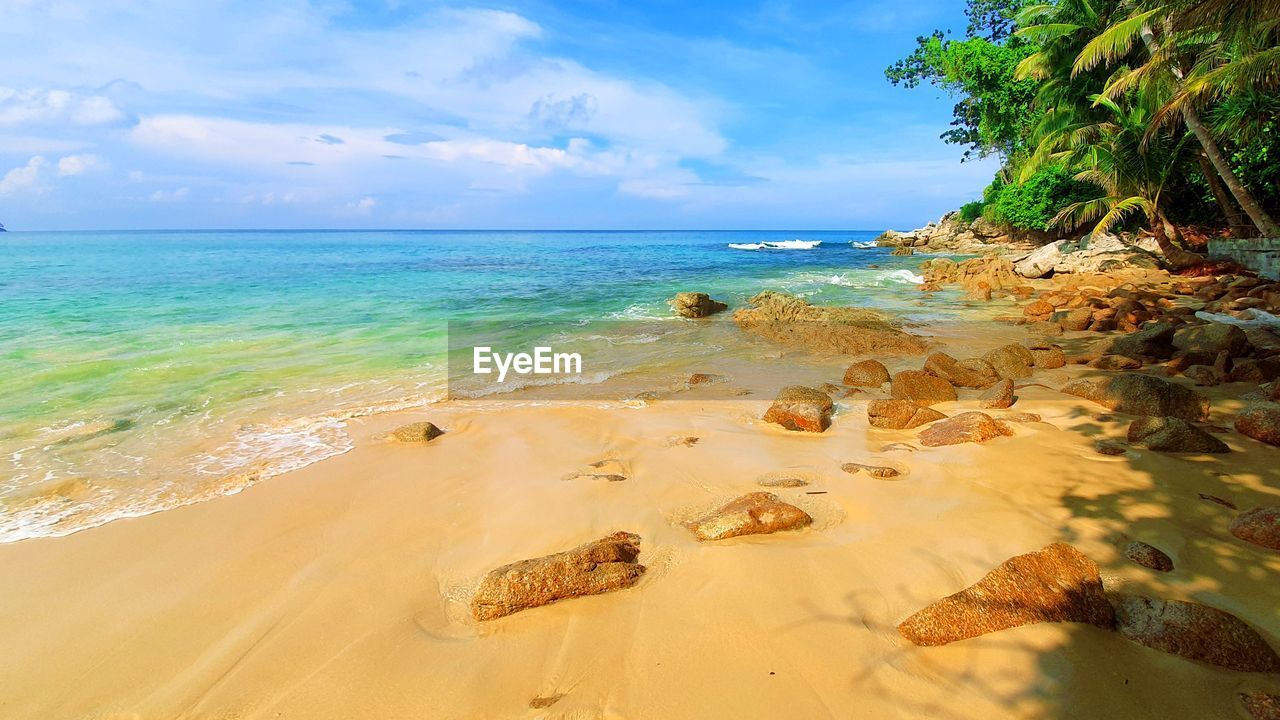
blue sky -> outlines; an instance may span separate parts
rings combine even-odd
[[[536,1],[464,4],[398,1],[80,0],[0,0],[0,42],[6,57],[0,80],[0,220],[13,229],[158,228],[709,228],[864,229],[917,226],[978,195],[995,168],[986,162],[959,163],[961,149],[941,143],[953,100],[932,88],[900,89],[885,82],[883,68],[910,50],[916,35],[964,25],[960,0],[825,2]]]

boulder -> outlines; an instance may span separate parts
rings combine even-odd
[[[927,407],[923,407],[909,400],[875,400],[868,404],[868,415],[870,426],[886,429],[908,429],[946,418],[944,414]]]
[[[1175,348],[1191,353],[1199,353],[1214,355],[1224,351],[1233,357],[1245,354],[1250,342],[1242,328],[1222,323],[1209,323],[1209,324],[1182,328],[1177,330],[1172,337],[1172,343]]]
[[[1019,275],[1029,278],[1039,278],[1050,274],[1087,273],[1102,273],[1129,268],[1156,269],[1160,266],[1160,257],[1150,250],[1110,234],[1084,235],[1078,239],[1064,239],[1041,247],[1014,263],[1014,269]]]
[[[889,253],[893,256],[909,256],[914,255],[914,249],[910,247],[898,247]]]
[[[1054,369],[1064,367],[1066,363],[1066,357],[1061,347],[1057,345],[1044,343],[1032,343],[1027,348],[1033,359],[1033,367],[1041,369]]]
[[[1171,357],[1173,353],[1172,340],[1175,334],[1175,327],[1166,323],[1151,323],[1134,332],[1103,339],[1094,344],[1091,349],[1098,354],[1116,354],[1138,359],[1149,357],[1164,359]]]
[[[1198,603],[1125,595],[1114,599],[1118,632],[1127,639],[1157,650],[1213,665],[1246,672],[1280,672],[1280,657],[1255,630],[1233,615]]]
[[[1245,710],[1253,720],[1280,720],[1280,695],[1257,691],[1249,693],[1240,693],[1239,698],[1242,705]]]
[[[1075,548],[1062,543],[1054,543],[1041,550],[1011,558],[970,587],[930,605],[910,616],[898,626],[899,632],[915,645],[936,646],[1014,627],[1045,622],[1079,622],[1110,629],[1115,621],[1113,608],[1107,601],[1097,566]]]
[[[1230,451],[1229,447],[1221,440],[1205,431],[1177,417],[1161,416],[1137,418],[1128,427],[1128,441],[1132,444],[1144,446],[1155,451],[1182,453],[1225,453]]]
[[[924,446],[935,447],[972,442],[981,443],[996,437],[1013,435],[1013,431],[1004,423],[982,412],[970,411],[936,422],[921,433],[920,440]]]
[[[392,439],[398,442],[411,443],[419,443],[428,442],[445,433],[432,423],[423,421],[404,425],[395,429],[391,434]]]
[[[1253,509],[1240,514],[1234,519],[1229,528],[1232,535],[1247,542],[1266,548],[1274,550],[1280,550],[1280,507],[1264,507]]]
[[[1184,370],[1182,374],[1189,379],[1193,380],[1197,386],[1209,387],[1218,385],[1222,382],[1223,378],[1222,374],[1214,367],[1207,365],[1191,365]]]
[[[1255,405],[1245,409],[1236,416],[1234,424],[1236,430],[1242,434],[1270,445],[1280,446],[1280,407],[1264,405]]]
[[[923,339],[902,330],[899,323],[876,311],[854,308],[815,306],[800,298],[766,290],[749,300],[751,307],[736,310],[732,318],[740,328],[778,344],[815,352],[848,355],[918,355],[926,349],[926,343]]]
[[[1046,337],[1057,337],[1063,335],[1063,328],[1059,323],[1051,321],[1037,321],[1028,324],[1027,328],[1029,332]]]
[[[568,551],[514,563],[495,569],[486,575],[471,600],[472,615],[479,621],[493,620],[516,612],[570,598],[603,593],[632,586],[641,578],[646,568],[636,562],[640,551],[640,536],[625,532],[619,532]]]
[[[987,353],[983,358],[993,366],[1000,378],[1020,379],[1030,377],[1035,363],[1035,357],[1026,347],[1016,344],[1008,344]]]
[[[980,395],[979,399],[981,407],[992,409],[1008,409],[1014,402],[1014,385],[1012,379],[1003,379]]]
[[[955,389],[948,381],[923,371],[908,371],[897,372],[892,378],[890,393],[892,398],[911,401],[923,406],[929,406],[939,403],[957,400]]]
[[[1062,388],[1062,392],[1093,401],[1111,410],[1135,415],[1170,416],[1197,423],[1207,419],[1209,408],[1209,400],[1190,388],[1150,375],[1131,373],[1096,379],[1081,379],[1070,382]]]
[[[1161,572],[1168,572],[1173,570],[1174,566],[1172,559],[1165,553],[1152,545],[1139,541],[1134,541],[1127,544],[1123,550],[1123,554],[1130,560],[1139,565]]]
[[[843,381],[845,385],[857,387],[879,387],[890,380],[890,375],[884,364],[876,360],[868,359],[850,365],[844,374]]]
[[[1087,307],[1078,307],[1062,313],[1058,323],[1062,329],[1070,331],[1082,331],[1087,330],[1094,320],[1094,309]]]
[[[699,292],[679,292],[667,302],[680,317],[693,318],[702,318],[723,311],[729,307],[725,303],[713,300],[708,294]]]
[[[700,541],[725,539],[744,535],[763,534],[800,528],[811,524],[812,518],[801,509],[780,500],[776,495],[766,492],[753,492],[735,499],[712,512],[686,525]]]
[[[1247,358],[1234,361],[1229,375],[1232,382],[1245,382],[1261,384],[1277,380],[1280,376],[1280,358],[1273,357],[1259,359]]]
[[[951,386],[967,388],[987,388],[999,379],[995,370],[987,361],[977,358],[958,360],[946,353],[936,352],[927,357],[923,371],[948,382]]]
[[[777,424],[791,431],[824,432],[830,425],[833,406],[831,398],[823,392],[803,386],[787,386],[782,389],[763,417],[763,421]]]
[[[1055,310],[1054,306],[1043,300],[1036,300],[1023,307],[1023,315],[1029,318],[1046,318],[1052,314]]]
[[[1126,370],[1139,369],[1143,366],[1141,361],[1124,355],[1104,354],[1088,362],[1086,366],[1096,369],[1111,371],[1119,371]]]

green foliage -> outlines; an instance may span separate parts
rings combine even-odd
[[[985,205],[983,201],[974,201],[962,205],[959,212],[961,219],[967,222],[972,222],[982,215],[984,210]]]
[[[1022,182],[1006,184],[998,176],[984,192],[985,209],[982,214],[989,220],[1008,227],[1024,230],[1045,231],[1050,230],[1053,219],[1064,208],[1076,203],[1095,199],[1102,194],[1095,186],[1074,179],[1071,173],[1061,166],[1054,165],[1041,169]]]

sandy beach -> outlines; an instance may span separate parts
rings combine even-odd
[[[461,400],[350,421],[355,449],[232,495],[73,534],[0,545],[0,637],[0,716],[8,718],[964,718],[1241,718],[1236,693],[1277,689],[1274,675],[1236,672],[1145,648],[1113,632],[1075,623],[1036,623],[937,647],[915,647],[895,629],[904,617],[977,581],[1004,560],[1058,542],[1068,542],[1098,564],[1107,590],[1203,603],[1236,615],[1280,648],[1280,554],[1233,538],[1226,530],[1237,510],[1280,503],[1275,448],[1224,430],[1230,454],[1185,455],[1133,449],[1115,457],[1097,453],[1095,440],[1123,436],[1130,417],[1056,390],[1071,379],[1108,374],[1072,363],[1020,382],[1011,412],[1039,414],[1041,422],[1011,422],[1012,436],[942,447],[922,447],[918,431],[871,428],[864,408],[880,389],[837,398],[833,425],[824,433],[791,432],[762,421],[779,378],[839,383],[847,357],[796,363],[784,357],[716,383],[660,392],[646,404]],[[619,530],[639,534],[645,575],[630,589],[555,603],[485,623],[473,620],[467,603],[482,577],[499,565],[564,550]],[[700,543],[682,523],[742,494],[764,489],[808,512],[814,523],[800,530]],[[1024,327],[987,323],[985,333],[932,339],[933,347],[967,357],[1031,335]],[[1173,572],[1157,573],[1128,561],[1119,550],[1131,539],[1152,543],[1174,559]],[[1242,385],[1199,388],[1213,401],[1208,426],[1230,427]],[[446,431],[426,445],[389,443],[391,429],[424,419]],[[627,479],[565,478],[601,459],[614,460]],[[889,465],[903,474],[888,481],[840,469],[847,462]],[[946,415],[977,409],[979,390],[961,390],[958,400],[933,406]],[[1098,335],[1070,332],[1055,340],[1070,354]],[[799,488],[762,488],[758,481],[783,476],[808,481]],[[920,367],[919,357],[885,359],[892,372]]]

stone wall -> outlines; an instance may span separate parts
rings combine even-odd
[[[1208,257],[1229,259],[1257,272],[1261,276],[1274,280],[1280,280],[1280,238],[1266,238],[1262,239],[1211,239],[1208,244]]]

